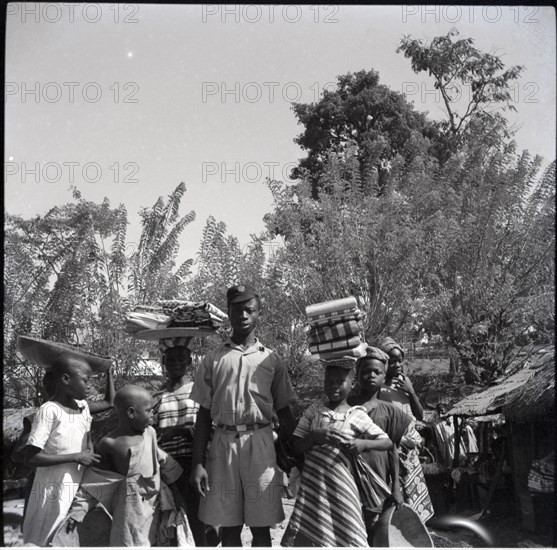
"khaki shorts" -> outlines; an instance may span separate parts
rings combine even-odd
[[[235,432],[217,428],[210,448],[206,466],[209,482],[207,497],[201,499],[199,510],[199,519],[209,525],[219,525],[225,527],[239,526],[244,524],[251,527],[261,527],[272,526],[284,519],[281,497],[282,483],[282,473],[277,467],[272,428],[268,426],[258,430],[247,432]]]

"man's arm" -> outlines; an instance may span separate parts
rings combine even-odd
[[[291,436],[296,427],[296,420],[290,406],[287,406],[277,411],[277,416],[279,420],[280,427],[280,431],[281,435],[287,436]]]
[[[114,403],[115,391],[112,367],[106,372],[107,382],[106,389],[104,399],[100,401],[92,401],[89,405],[89,409],[91,414],[95,414],[103,412],[108,410],[112,408]]]
[[[212,422],[210,410],[202,406],[200,406],[197,416],[193,441],[192,446],[192,472],[189,479],[190,484],[195,488],[200,495],[205,496],[208,482],[208,476],[203,463],[211,432]]]

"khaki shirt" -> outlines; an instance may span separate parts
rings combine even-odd
[[[255,343],[245,350],[229,340],[206,355],[197,371],[190,399],[200,404],[200,406],[210,410],[212,419],[215,423],[232,426],[245,424],[268,423],[272,422],[273,410],[279,410],[287,406],[296,399],[287,371],[279,355],[265,347],[256,339]]]

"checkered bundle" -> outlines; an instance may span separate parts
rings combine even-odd
[[[306,307],[306,313],[308,321],[307,338],[310,353],[318,355],[320,359],[325,361],[347,357],[360,357],[365,354],[365,344],[363,336],[364,329],[362,324],[363,316],[354,297],[343,298],[311,305]]]

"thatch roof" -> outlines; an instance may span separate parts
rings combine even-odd
[[[551,357],[547,357],[544,363],[539,366],[534,374],[511,398],[502,409],[507,419],[514,421],[531,421],[545,417],[554,417],[555,409],[555,372],[554,355],[551,353]]]
[[[500,412],[511,403],[526,384],[530,384],[534,377],[543,370],[553,370],[554,358],[554,346],[549,346],[544,349],[540,350],[533,356],[525,360],[523,368],[505,379],[501,380],[495,385],[475,394],[469,396],[458,403],[449,411],[449,415],[478,416]],[[548,379],[543,377],[536,383],[536,387],[541,387],[541,381]],[[553,406],[554,397],[546,397],[546,405],[550,399]],[[547,390],[554,393],[554,385]],[[526,394],[530,393],[525,389]]]

